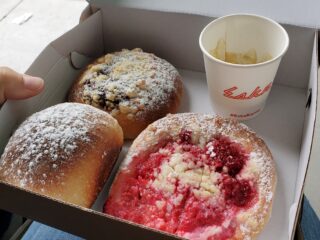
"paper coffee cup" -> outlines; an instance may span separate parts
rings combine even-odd
[[[199,41],[200,47],[203,53],[207,80],[213,110],[218,114],[227,117],[235,118],[239,120],[244,120],[252,118],[258,115],[263,109],[270,91],[279,65],[282,57],[288,48],[289,42],[289,38],[285,29],[273,20],[261,16],[246,14],[236,14],[222,17],[215,20],[208,24],[203,30],[200,35]],[[217,54],[221,53],[221,49],[217,49],[217,45],[224,41],[225,49],[229,57],[230,55],[255,51],[258,61],[268,56],[268,60],[252,64],[245,64],[231,63],[224,61],[212,56],[211,53],[215,48]]]

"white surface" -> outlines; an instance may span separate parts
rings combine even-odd
[[[0,21],[1,21],[12,12],[15,8],[15,7],[19,5],[23,0],[3,0],[1,1],[0,14]]]
[[[79,21],[80,14],[87,4],[85,0],[24,0],[20,1],[4,0],[0,0],[0,20],[5,8],[8,11],[16,5],[15,9],[6,17],[0,22],[0,66],[4,65],[12,67],[18,71],[23,72],[28,68],[33,61],[44,48],[48,44],[53,40],[76,25]],[[23,24],[19,25],[12,22],[15,19],[29,12],[33,14],[32,18]]]
[[[314,136],[315,136],[312,148],[311,157],[311,158],[308,169],[308,173],[306,178],[305,187],[305,193],[316,212],[319,217],[320,217],[320,192],[319,188],[320,176],[319,172],[320,170],[320,114],[318,114],[317,117],[317,121],[318,121],[315,127]],[[320,86],[318,86],[318,94],[320,90]],[[320,75],[320,70],[319,68],[318,75]],[[318,108],[319,110],[319,105]]]
[[[11,21],[13,22],[11,23],[14,23],[20,25],[24,24],[26,22],[30,19],[32,18],[33,14],[30,12],[28,12],[21,15],[22,16],[17,17]]]
[[[318,69],[317,46],[318,42],[316,41],[318,38],[317,34],[315,34],[314,39],[315,39],[313,46],[312,60],[310,68],[309,80],[307,89],[308,93],[305,103],[307,103],[310,99],[310,104],[307,108],[306,104],[303,131],[303,135],[301,141],[302,142],[301,147],[298,169],[295,191],[295,201],[290,210],[290,228],[299,221],[297,220],[293,221],[294,217],[299,215],[297,207],[302,198],[301,193],[303,192],[305,181],[309,160],[311,156],[313,136],[315,124],[316,112],[318,107],[316,103],[317,102],[318,86],[318,77],[317,75]]]

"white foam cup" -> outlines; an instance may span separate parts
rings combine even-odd
[[[209,23],[203,30],[200,35],[199,41],[200,47],[203,53],[208,87],[212,105],[214,112],[220,115],[227,117],[235,118],[239,120],[244,120],[252,118],[256,116],[263,110],[281,60],[288,48],[289,42],[289,38],[287,33],[283,27],[273,20],[260,16],[248,14],[235,14],[219,18]],[[252,64],[235,64],[220,60],[209,53],[216,48],[219,40],[225,39],[226,52],[244,53],[251,49],[255,49],[258,60],[267,54],[271,55],[271,59],[263,62]]]

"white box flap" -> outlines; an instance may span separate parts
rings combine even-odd
[[[282,1],[275,0],[263,1],[241,0],[220,1],[218,0],[203,0],[199,1],[195,0],[164,0],[160,1],[156,0],[120,0],[116,1],[108,0],[86,0],[91,4],[99,7],[106,3],[110,3],[121,6],[153,10],[159,10],[171,12],[180,12],[197,14],[214,17],[218,17],[229,14],[236,13],[249,13],[261,15],[271,18],[281,23],[291,24],[301,26],[320,28],[320,19],[319,14],[320,4],[320,0],[307,0],[303,1],[281,0]]]

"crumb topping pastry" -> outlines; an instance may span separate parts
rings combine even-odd
[[[275,169],[271,154],[264,142],[245,126],[234,121],[208,115],[196,114],[189,113],[172,115],[159,120],[148,127],[134,142],[111,189],[105,208],[106,213],[153,228],[169,232],[188,239],[197,240],[254,239],[269,218],[276,181]]]
[[[85,103],[95,106],[110,112],[112,116],[116,116],[120,113],[125,114],[130,118],[143,118],[149,109],[156,110],[160,106],[167,103],[167,99],[176,93],[175,81],[179,74],[173,66],[165,60],[158,57],[153,54],[144,52],[140,49],[127,50],[125,49],[119,52],[110,53],[98,59],[94,64],[90,65],[84,73],[79,84],[83,86],[82,98]]]

